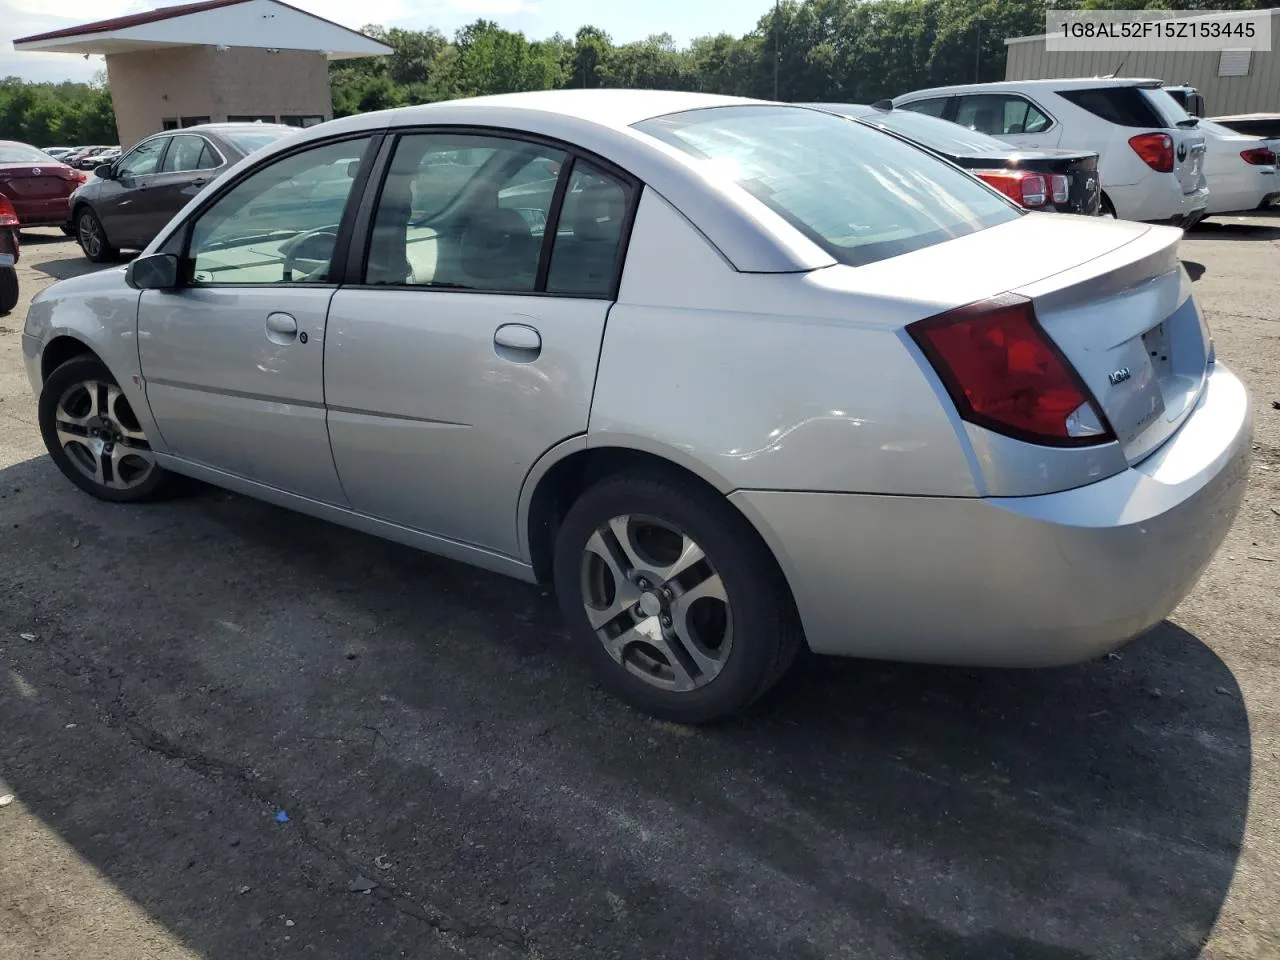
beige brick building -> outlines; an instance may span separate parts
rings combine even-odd
[[[388,54],[390,48],[360,34],[275,0],[206,0],[14,40],[15,49],[104,55],[121,145],[125,147],[154,132],[209,122],[260,120],[306,127],[333,118],[327,63],[331,60]]]

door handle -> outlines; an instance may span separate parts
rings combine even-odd
[[[494,335],[495,351],[505,359],[515,362],[530,362],[539,356],[542,345],[540,334],[535,328],[524,324],[510,323],[498,327]]]
[[[297,322],[291,315],[280,312],[273,312],[266,317],[266,337],[271,341],[278,344],[287,344],[293,342],[297,337],[298,331]]]
[[[200,177],[194,179],[190,181],[190,184],[194,186],[203,186],[209,182],[209,177]]]

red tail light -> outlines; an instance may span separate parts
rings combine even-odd
[[[1158,133],[1150,133],[1133,136],[1129,140],[1130,146],[1149,167],[1157,172],[1166,173],[1172,172],[1174,168],[1174,151],[1172,138],[1168,134]]]
[[[59,172],[63,179],[75,182],[82,184],[86,182],[87,178],[87,174],[83,171],[70,167],[66,167]]]
[[[973,170],[974,174],[1022,206],[1031,208],[1043,206],[1048,198],[1048,188],[1045,176],[1026,171],[988,170]]]
[[[1069,177],[1059,174],[1053,174],[1050,179],[1050,183],[1052,200],[1053,204],[1062,204],[1067,202],[1069,198]]]
[[[1030,299],[1008,294],[913,323],[906,329],[936,371],[963,419],[1014,438],[1047,445],[1073,446],[1103,443],[1115,438],[1080,377],[1040,327]]]
[[[1245,162],[1252,165],[1275,166],[1277,161],[1276,155],[1271,149],[1263,147],[1264,148],[1254,148],[1242,151],[1240,155]]]
[[[17,227],[19,224],[15,209],[8,198],[0,195],[0,227]]]

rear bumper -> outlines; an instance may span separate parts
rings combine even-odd
[[[1043,496],[1008,498],[939,498],[740,490],[731,496],[773,548],[793,590],[811,648],[818,653],[939,663],[1002,666],[1045,666],[1080,661],[1112,650],[1165,618],[1194,585],[1230,527],[1243,497],[1251,451],[1252,413],[1244,385],[1224,366],[1214,365],[1194,414],[1157,452],[1134,467],[1086,487]]]
[[[15,211],[22,227],[51,226],[60,226],[68,223],[70,219],[70,197],[35,200],[14,201]]]

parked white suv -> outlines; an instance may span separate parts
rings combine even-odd
[[[1013,81],[932,88],[893,98],[894,107],[928,113],[1021,146],[1083,149],[1098,152],[1104,211],[1120,218],[1189,226],[1205,215],[1209,194],[1203,174],[1205,137],[1195,129],[1197,122],[1153,79],[1086,78]]]

